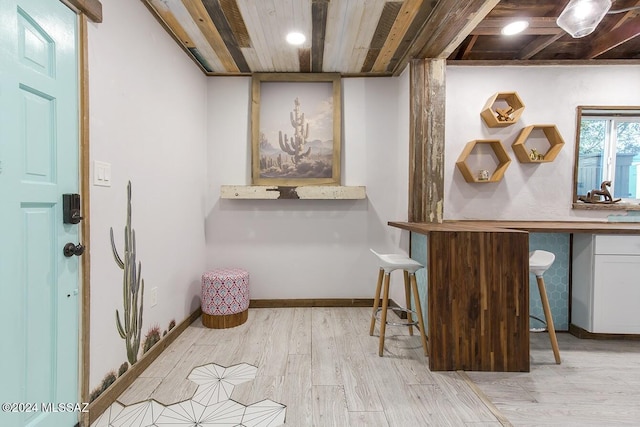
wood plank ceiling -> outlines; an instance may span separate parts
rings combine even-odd
[[[604,61],[619,60],[640,60],[640,8],[606,15],[594,33],[581,39],[573,39],[555,24],[555,20],[569,0],[410,0],[398,1],[376,0],[142,0],[170,34],[208,75],[238,75],[256,72],[338,72],[344,75],[398,75],[412,58],[440,58],[471,63],[491,61],[513,61],[526,62],[584,60]],[[530,26],[524,33],[509,37],[500,34],[501,27],[517,18],[529,20]],[[298,30],[308,37],[302,45],[296,47],[286,44],[285,37],[290,30]],[[640,0],[616,0],[611,10],[640,7]]]

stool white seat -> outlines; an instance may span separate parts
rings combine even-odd
[[[545,285],[543,275],[551,266],[555,259],[555,255],[550,252],[542,250],[535,250],[529,253],[529,271],[535,275],[542,304],[545,318],[545,322],[547,327],[556,363],[560,365],[561,361],[556,334]]]
[[[530,270],[533,274],[537,276],[541,276],[550,268],[553,263],[555,259],[555,255],[551,252],[540,250],[535,250],[529,253],[529,264]]]
[[[413,335],[413,326],[418,325],[420,331],[422,344],[425,356],[428,356],[428,348],[426,334],[415,276],[415,272],[422,268],[423,265],[407,256],[400,254],[380,254],[371,248],[371,252],[377,256],[379,261],[379,272],[370,327],[370,335],[373,335],[378,311],[381,311],[380,324],[379,357],[383,355],[386,324],[408,326],[410,335]],[[390,275],[393,270],[403,270],[404,277],[406,308],[398,309],[407,313],[407,323],[393,323],[387,322],[387,316],[389,297]],[[411,294],[410,287],[413,292],[416,306],[415,311],[411,309]],[[418,321],[412,321],[412,314],[416,315]],[[382,307],[379,309],[380,301],[382,301]],[[383,292],[382,300],[379,296]]]
[[[386,272],[390,272],[397,269],[401,269],[406,270],[410,273],[414,273],[419,269],[423,268],[423,265],[413,259],[401,254],[380,254],[372,249],[370,249],[379,259],[380,263],[380,267]]]

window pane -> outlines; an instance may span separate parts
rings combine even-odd
[[[577,195],[586,195],[589,191],[600,188],[600,184],[604,180],[603,175],[603,164],[606,135],[607,121],[603,119],[582,119],[580,129],[580,139],[577,182]]]
[[[638,169],[640,166],[640,122],[634,121],[618,121],[616,128],[616,167],[614,181],[614,197],[619,198],[631,198],[636,199],[640,198],[640,186]]]

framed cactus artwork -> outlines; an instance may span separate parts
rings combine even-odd
[[[341,83],[339,74],[327,73],[318,74],[308,73],[301,74],[287,73],[258,73],[253,75],[252,88],[252,184],[258,185],[300,186],[305,185],[340,185],[341,155]]]

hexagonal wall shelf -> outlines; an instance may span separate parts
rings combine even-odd
[[[464,149],[457,160],[456,165],[464,177],[465,181],[472,183],[482,183],[497,182],[501,180],[505,172],[511,161],[509,156],[499,140],[474,140],[467,143]],[[478,174],[472,172],[467,163],[467,161],[477,144],[489,145],[498,160],[498,164],[494,171],[490,172],[488,179],[479,179]]]
[[[501,92],[497,93],[488,100],[480,114],[488,127],[493,128],[510,126],[518,121],[523,112],[525,107],[522,101],[516,92]]]
[[[549,124],[540,124],[524,127],[512,145],[515,155],[521,163],[537,163],[552,162],[556,157],[564,145],[564,141],[555,125]],[[549,144],[548,150],[544,153],[538,153],[528,148],[526,144],[532,132],[537,129],[542,130]]]

